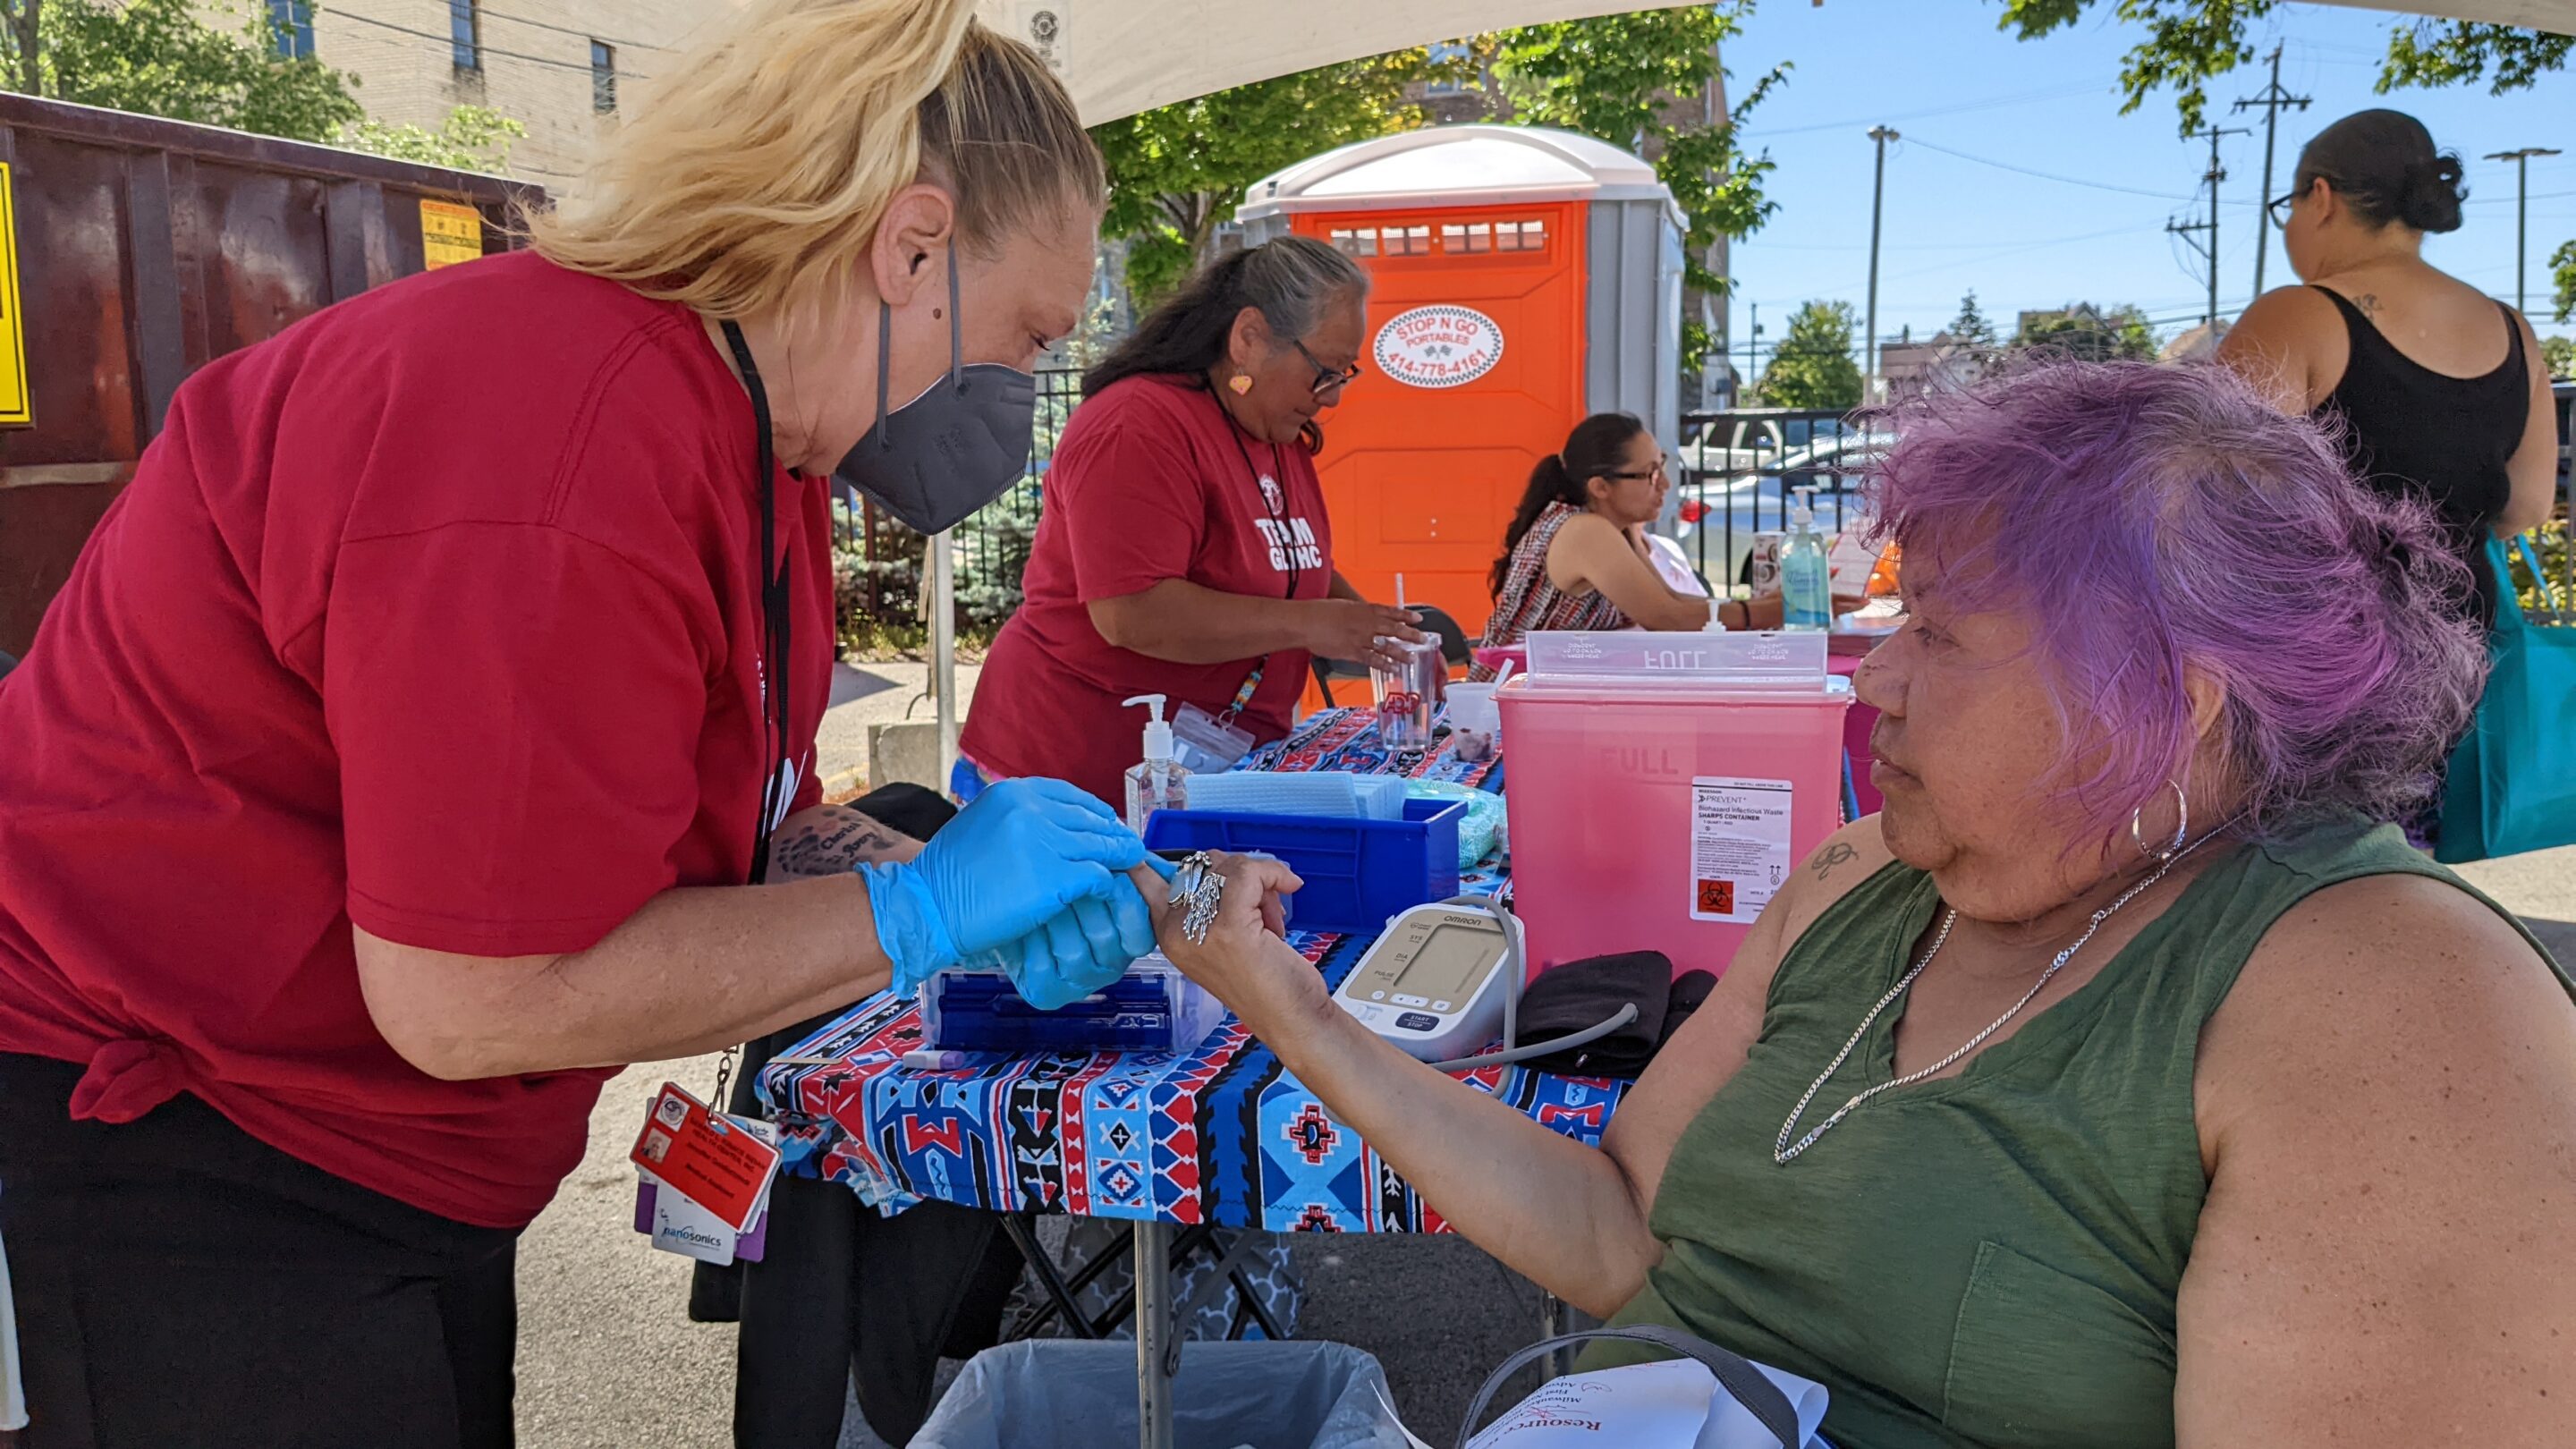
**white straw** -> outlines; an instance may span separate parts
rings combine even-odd
[[[1511,675],[1518,661],[1507,658],[1499,669],[1493,682],[1494,689],[1498,692]]]
[[[1396,606],[1401,610],[1405,607],[1405,598],[1404,575],[1400,572],[1394,575],[1395,599]]]

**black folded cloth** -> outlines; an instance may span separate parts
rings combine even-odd
[[[1674,985],[1671,960],[1661,952],[1647,950],[1598,956],[1565,963],[1542,972],[1525,990],[1517,1010],[1515,1045],[1538,1043],[1586,1030],[1617,1014],[1622,1005],[1634,1004],[1637,1018],[1590,1043],[1529,1060],[1525,1065],[1564,1075],[1632,1079],[1641,1073],[1665,1038]]]
[[[1660,1045],[1669,1043],[1688,1020],[1705,1001],[1717,982],[1716,975],[1704,970],[1692,970],[1685,973],[1671,983],[1668,1009],[1663,1026]]]

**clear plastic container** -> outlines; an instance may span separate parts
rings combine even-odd
[[[959,967],[936,972],[924,986],[920,1007],[926,1049],[1013,1053],[1126,1051],[1184,1053],[1196,1049],[1228,1014],[1220,1000],[1187,978],[1158,952],[1135,961],[1121,978],[1102,991],[1055,1012],[1042,1011],[1022,998],[999,968]]]
[[[1842,821],[1843,719],[1852,700],[1847,681],[1827,675],[1823,635],[1623,633],[1531,635],[1531,673],[1511,680],[1496,695],[1511,744],[1507,804],[1516,910],[1524,924],[1531,972],[1592,955],[1641,949],[1663,950],[1678,973],[1694,969],[1722,973],[1764,903]]]
[[[1454,757],[1467,762],[1480,762],[1492,757],[1498,751],[1501,731],[1499,708],[1495,701],[1495,685],[1490,682],[1453,683],[1446,686],[1446,717],[1451,730],[1450,747]]]
[[[1447,674],[1438,632],[1429,632],[1419,645],[1390,641],[1385,647],[1403,660],[1395,670],[1372,665],[1371,680],[1380,743],[1395,753],[1425,752],[1430,747],[1434,712],[1441,701]]]

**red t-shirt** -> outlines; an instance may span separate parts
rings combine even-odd
[[[773,748],[762,725],[760,571],[753,419],[748,400],[694,314],[520,253],[441,270],[375,290],[208,365],[178,390],[164,429],[90,541],[21,666],[0,685],[0,1049],[87,1063],[74,1114],[125,1122],[185,1090],[257,1138],[357,1184],[468,1224],[524,1225],[579,1159],[604,1069],[445,1083],[406,1064],[371,1024],[356,977],[351,922],[400,944],[494,957],[587,948],[665,888],[742,881]],[[833,640],[826,485],[778,475],[778,527],[792,587],[789,765],[806,804]]]
[[[1043,481],[1043,512],[1024,579],[1025,603],[1004,626],[987,658],[960,744],[964,753],[995,774],[1059,776],[1118,806],[1124,770],[1138,762],[1146,711],[1120,702],[1143,693],[1165,693],[1173,710],[1188,702],[1220,714],[1257,665],[1263,680],[1238,722],[1264,742],[1286,734],[1310,659],[1303,649],[1212,665],[1173,663],[1113,646],[1099,635],[1085,606],[1178,578],[1224,593],[1317,600],[1329,596],[1332,537],[1312,456],[1295,444],[1275,448],[1242,436],[1211,393],[1187,379],[1143,375],[1120,381],[1082,403],[1068,425]]]

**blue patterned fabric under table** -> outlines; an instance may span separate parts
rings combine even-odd
[[[1106,1218],[1299,1232],[1447,1232],[1446,1222],[1231,1017],[1192,1053],[975,1055],[954,1071],[903,1068],[900,1057],[924,1045],[916,1004],[881,993],[770,1062],[759,1091],[781,1129],[787,1171],[844,1182],[888,1214],[927,1199],[996,1210],[1058,1212]],[[1369,710],[1323,710],[1245,762],[1245,768],[1394,772],[1499,790],[1500,761],[1460,762],[1443,745],[1419,759],[1395,759],[1379,743]],[[1627,1083],[1496,1066],[1454,1074],[1548,1127],[1596,1147]],[[1291,931],[1290,940],[1337,987],[1374,937]],[[1462,876],[1461,891],[1490,892],[1504,885],[1503,865],[1492,858]]]

